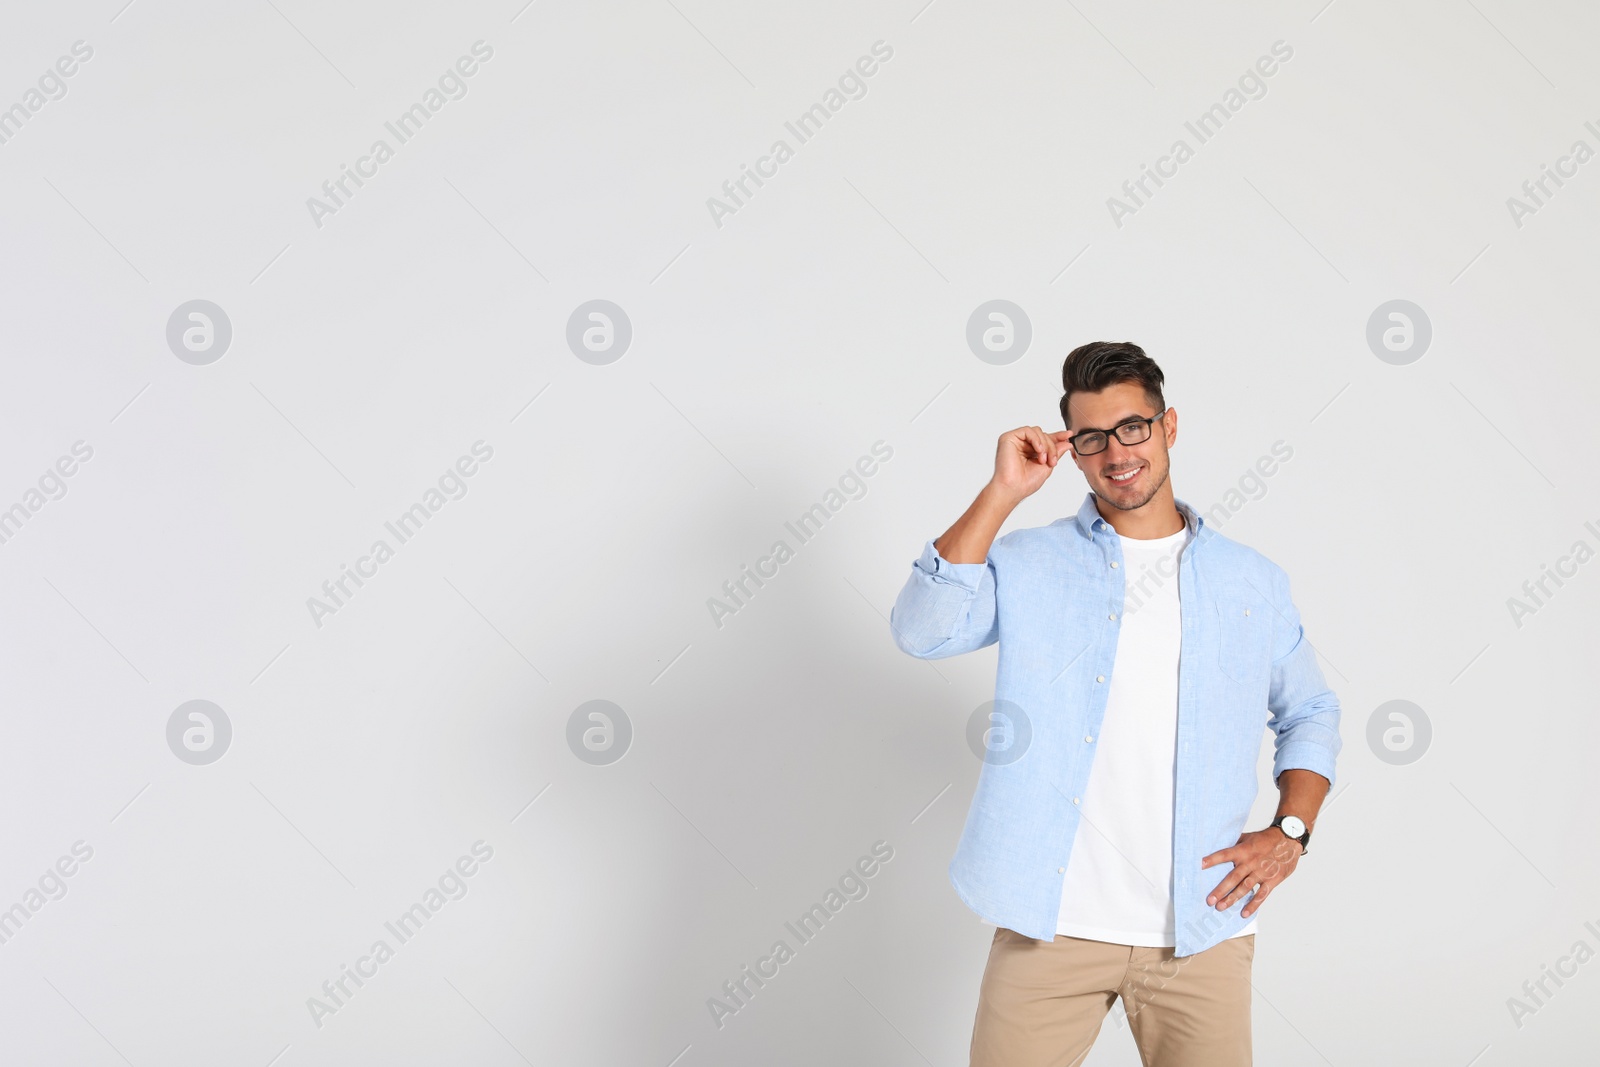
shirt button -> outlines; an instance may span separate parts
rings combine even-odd
[[[1094,739],[1092,735],[1086,735],[1084,739],[1085,743],[1092,743]]]
[[[1058,873],[1065,873],[1065,868],[1064,866],[1062,867],[1058,867]]]
[[[1245,608],[1244,613],[1247,617],[1248,616],[1250,615],[1250,610],[1247,606],[1247,608]]]
[[[1111,621],[1115,621],[1117,617],[1115,613],[1111,613],[1108,617]]]
[[[1112,569],[1118,568],[1119,564],[1117,561],[1111,561],[1110,566]]]
[[[1080,797],[1074,797],[1072,801],[1075,805],[1080,805]]]
[[[1103,675],[1099,675],[1095,678],[1097,683],[1102,683],[1105,681],[1105,677]]]

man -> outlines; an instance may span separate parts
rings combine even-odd
[[[1305,638],[1284,571],[1258,553],[1220,534],[1172,490],[1168,455],[1177,438],[1177,412],[1164,403],[1162,370],[1134,343],[1095,342],[1075,349],[1063,364],[1062,433],[1022,426],[999,438],[993,477],[954,526],[924,547],[890,614],[894,640],[905,653],[931,660],[999,644],[995,698],[979,780],[949,877],[963,902],[997,927],[982,981],[971,1046],[972,1067],[1071,1067],[1082,1062],[1119,995],[1146,1067],[1236,1067],[1251,1064],[1250,978],[1257,909],[1295,869],[1334,777],[1340,709]],[[1067,454],[1091,488],[1075,516],[995,537],[1011,510],[1044,484]],[[1244,830],[1259,786],[1256,769],[1264,726],[1274,731],[1277,818],[1265,828]]]

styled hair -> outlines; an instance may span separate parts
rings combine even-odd
[[[1068,400],[1074,392],[1098,392],[1112,385],[1131,382],[1143,387],[1147,399],[1157,412],[1165,407],[1162,389],[1164,378],[1163,372],[1141,347],[1131,342],[1102,342],[1085,343],[1067,355],[1062,371],[1063,393],[1059,406],[1064,425],[1069,429]]]

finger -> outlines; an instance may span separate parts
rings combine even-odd
[[[1263,880],[1254,863],[1247,860],[1239,860],[1234,866],[1222,879],[1207,897],[1208,904],[1214,903],[1224,909],[1232,905],[1230,897],[1236,899],[1241,890],[1247,892],[1252,885]]]
[[[1252,893],[1263,883],[1260,877],[1255,875],[1246,875],[1219,904],[1220,910],[1227,910]]]
[[[1271,893],[1275,885],[1263,884],[1250,901],[1241,911],[1241,917],[1248,917],[1258,910],[1263,902]]]
[[[1009,450],[1014,454],[1025,464],[1032,462],[1035,452],[1031,436],[1031,428],[1024,426],[1015,429],[1004,435],[1007,441]]]
[[[1049,466],[1054,467],[1059,460],[1060,450],[1052,434],[1046,432],[1040,426],[1035,426],[1041,446]]]
[[[1052,449],[1053,463],[1058,463],[1069,451],[1066,443],[1061,434],[1051,433],[1043,434]]]
[[[1028,459],[1031,453],[1030,428],[1023,426],[1010,431],[1007,436],[1012,440],[1015,451],[1024,459]]]
[[[1237,882],[1229,881],[1220,885],[1207,899],[1207,903],[1213,906],[1218,910],[1226,910],[1230,905],[1228,898],[1237,886]]]
[[[1227,910],[1252,893],[1255,886],[1259,884],[1247,880],[1240,884],[1220,902],[1218,906],[1220,910]]]
[[[1031,449],[1031,460],[1048,466],[1050,462],[1049,449],[1044,440],[1042,430],[1036,426],[1026,427],[1026,438]]]
[[[1054,466],[1056,458],[1056,453],[1052,442],[1047,434],[1038,426],[1036,425],[1032,428],[1035,442],[1040,454],[1041,462],[1048,466]]]
[[[1244,876],[1236,866],[1232,871],[1222,879],[1207,897],[1208,905],[1216,904],[1235,888]]]
[[[1204,869],[1224,860],[1232,860],[1235,856],[1235,847],[1229,847],[1229,848],[1218,851],[1208,855],[1202,858],[1202,868]]]
[[[1039,446],[1048,464],[1053,467],[1058,461],[1061,451],[1054,434],[1044,431],[1042,427],[1035,425],[1034,429]]]

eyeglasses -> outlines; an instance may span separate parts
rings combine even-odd
[[[1161,418],[1167,409],[1163,409],[1154,416],[1147,418],[1134,418],[1119,424],[1112,430],[1093,429],[1081,431],[1068,440],[1077,455],[1081,456],[1097,454],[1108,447],[1110,433],[1115,432],[1118,440],[1125,445],[1133,445],[1145,442],[1150,438],[1153,423]]]

